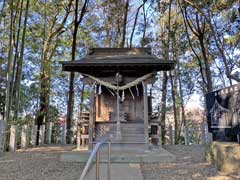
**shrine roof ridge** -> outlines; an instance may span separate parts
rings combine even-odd
[[[61,62],[63,71],[70,71],[84,73],[90,73],[91,75],[95,75],[99,76],[102,75],[107,76],[116,72],[121,72],[130,76],[132,76],[135,74],[142,75],[154,71],[162,71],[160,70],[166,71],[174,69],[175,63],[177,62],[168,60],[163,60],[152,54],[151,48],[90,48],[87,55],[80,60],[70,61],[65,61]]]

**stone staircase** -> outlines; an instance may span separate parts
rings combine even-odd
[[[121,130],[122,138],[120,142],[118,141],[120,143],[143,143],[144,141],[144,126],[143,122],[133,122],[129,123],[123,122],[125,123],[121,123]],[[100,141],[103,139],[110,138],[114,144],[116,137],[116,123],[114,124],[107,125],[107,124],[97,126],[96,129],[96,137],[95,141]]]

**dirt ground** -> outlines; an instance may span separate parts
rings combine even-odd
[[[176,163],[150,164],[142,164],[142,172],[145,180],[240,180],[240,174],[230,175],[225,174],[217,171],[217,170],[214,166],[210,164],[205,161],[205,147],[198,145],[191,146],[177,145],[173,145],[171,146],[164,146],[168,151],[176,155],[177,159]]]
[[[60,154],[66,151],[69,151],[73,148],[70,146],[65,146],[63,147],[59,146],[55,146],[49,147],[45,146],[40,148],[29,149],[25,151],[19,151],[15,153],[6,153],[5,157],[0,159],[0,180],[75,180],[79,178],[83,168],[85,164],[77,163],[66,163],[60,162],[59,158]]]
[[[64,152],[73,150],[73,146],[43,146],[45,147],[28,149],[24,151],[19,151],[15,153],[6,153],[4,157],[0,159],[0,180],[76,180],[80,177],[84,164],[80,163],[68,163],[60,162],[59,156]],[[218,172],[214,166],[209,164],[204,160],[205,154],[205,148],[201,146],[180,146],[165,146],[166,149],[177,156],[177,163],[149,164],[141,164],[142,172],[145,180],[240,180],[240,175],[228,175]]]

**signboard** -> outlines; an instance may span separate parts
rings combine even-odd
[[[240,84],[236,84],[238,85],[231,86],[223,89],[208,93],[206,96],[207,105],[206,103],[207,110],[207,114],[209,131],[213,133],[213,139],[215,140],[232,141],[237,141],[237,137],[240,133]]]

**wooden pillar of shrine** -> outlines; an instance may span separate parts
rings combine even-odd
[[[93,132],[94,126],[93,128],[94,122],[94,118],[95,114],[94,116],[95,110],[95,99],[94,88],[93,88],[90,95],[90,110],[89,125],[88,133],[89,135],[89,149],[92,149],[93,145]]]
[[[116,139],[118,141],[120,141],[122,137],[121,135],[121,131],[120,116],[120,101],[119,88],[119,84],[121,77],[121,76],[118,72],[115,77],[116,78],[117,86],[118,90],[117,88],[117,109],[116,107],[117,113],[117,124]]]
[[[146,145],[146,149],[148,149],[149,141],[148,125],[148,103],[147,88],[147,83],[146,85],[143,81],[142,85],[143,83],[143,88],[144,104],[144,138],[145,136],[144,140]]]

